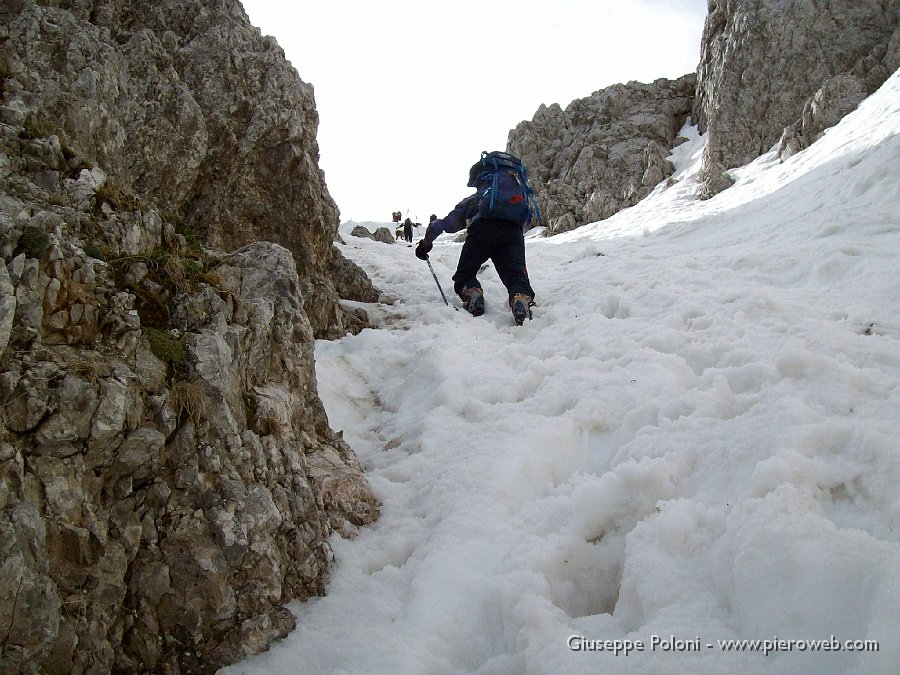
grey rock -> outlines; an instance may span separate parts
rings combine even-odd
[[[0,50],[5,94],[0,116],[0,357],[0,647],[3,669],[13,672],[207,672],[261,650],[294,627],[285,603],[323,593],[333,557],[328,542],[334,531],[348,537],[378,516],[378,504],[352,451],[331,432],[315,386],[314,340],[365,328],[366,318],[340,305],[341,297],[374,302],[378,294],[364,274],[333,247],[339,216],[317,164],[316,113],[311,86],[301,81],[276,43],[251,26],[237,0],[166,0],[160,4],[15,0],[0,7]]]
[[[15,288],[11,281],[9,273],[5,264],[0,264],[0,358],[1,360],[8,344],[12,328],[17,302],[15,292]]]
[[[351,231],[351,236],[362,238],[366,238],[374,240],[375,238],[374,234],[369,229],[362,225],[356,225]]]
[[[6,106],[0,106],[0,123],[16,127],[20,127],[24,126],[26,119],[26,113],[22,110]]]
[[[860,102],[871,93],[865,82],[856,75],[845,73],[826,80],[821,88],[805,103],[801,119],[785,129],[778,145],[778,155],[783,160],[807,147],[821,136],[824,131],[838,123],[844,116],[856,109]]]
[[[701,177],[706,181],[705,196],[711,196],[730,185],[721,172],[752,161],[779,142],[788,154],[806,146],[826,126],[850,111],[864,95],[870,94],[900,65],[897,51],[900,5],[876,0],[861,0],[857,2],[808,2],[804,0],[765,0],[751,4],[737,0],[716,0],[710,3],[702,40],[694,118],[707,140]],[[845,94],[832,98],[825,92],[817,104],[813,100],[823,88],[844,89]],[[796,128],[782,139],[785,130],[805,119],[806,129]],[[832,86],[825,85],[831,78],[839,78]],[[851,83],[844,78],[849,74],[857,78]],[[823,106],[824,98],[834,101]]]
[[[35,505],[19,503],[0,512],[0,595],[4,600],[0,605],[0,631],[4,636],[5,657],[7,652],[23,654],[40,653],[51,649],[58,638],[62,604],[56,584],[49,577],[49,562],[45,554],[47,536],[45,522]],[[34,670],[26,660],[22,663],[29,671]],[[5,659],[10,668],[16,659]]]
[[[645,154],[645,158],[646,168],[641,179],[641,186],[645,187],[653,188],[673,173],[675,168],[673,164],[667,159],[668,153],[658,142],[651,140],[648,144]]]
[[[396,238],[389,228],[385,227],[378,227],[374,233],[373,238],[377,241],[388,244],[395,244]]]
[[[673,81],[661,79],[649,84],[633,82],[613,86],[572,102],[564,111],[559,105],[541,106],[530,122],[522,122],[508,134],[507,150],[522,159],[529,173],[529,180],[535,192],[544,222],[551,233],[562,232],[587,223],[607,218],[621,209],[634,204],[652,191],[656,184],[672,173],[673,168],[665,159],[690,113],[693,103],[695,78],[692,74]]]
[[[325,274],[339,254],[332,244],[340,216],[318,167],[317,118],[312,87],[301,80],[276,43],[250,25],[238,0],[216,0],[212,3],[181,2],[148,8],[140,3],[61,3],[49,8],[22,1],[7,9],[8,39],[3,55],[8,65],[7,90],[13,93],[5,106],[39,122],[37,126],[53,133],[29,142],[36,148],[26,153],[34,167],[61,169],[59,148],[91,169],[98,166],[107,174],[105,198],[119,201],[116,211],[134,210],[149,201],[218,249],[231,250],[260,239],[273,240],[290,249],[297,263],[309,318],[318,337],[343,328],[344,313],[332,280]],[[88,185],[71,186],[64,181],[77,209],[94,207]],[[123,238],[114,239],[132,254],[141,248],[133,237],[142,231],[131,220]],[[124,209],[123,196],[141,196]],[[358,282],[365,283],[365,274],[353,266]],[[17,123],[20,116],[10,111],[6,118]],[[66,59],[53,59],[52,54],[66,54]]]
[[[395,244],[396,238],[389,228],[385,227],[379,227],[373,232],[363,225],[356,225],[351,231],[351,236],[362,238],[366,238],[386,244]]]
[[[711,198],[734,183],[727,171],[751,161],[776,145],[782,160],[808,146],[882,84],[900,65],[900,5],[873,0],[855,3],[766,0],[752,4],[733,0],[710,1],[697,75],[645,85],[634,83],[614,86],[573,102],[564,110],[557,104],[541,107],[530,122],[523,122],[510,132],[506,149],[524,159],[549,233],[560,232],[607,217],[645,197],[660,182],[667,179],[672,170],[664,158],[674,145],[672,120],[683,121],[688,114],[706,136],[699,198]]]

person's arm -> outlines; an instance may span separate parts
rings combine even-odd
[[[466,217],[474,202],[476,196],[472,195],[459,202],[454,208],[445,218],[432,221],[427,227],[424,239],[428,244],[432,244],[435,239],[442,233],[454,233],[463,229],[467,226]]]

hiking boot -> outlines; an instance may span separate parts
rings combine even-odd
[[[483,290],[480,288],[472,287],[466,289],[463,294],[464,304],[465,309],[470,312],[473,316],[479,316],[483,314],[485,310],[483,295]]]
[[[532,314],[530,308],[532,301],[530,296],[521,293],[517,293],[510,299],[509,304],[515,321],[517,325],[523,325],[525,318],[532,319]]]

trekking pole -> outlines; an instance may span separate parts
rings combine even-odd
[[[426,262],[437,285],[439,289],[441,295],[445,303],[445,305],[449,306],[449,303],[446,297],[437,277],[434,271],[429,259],[426,258]],[[457,308],[454,306],[455,310]]]

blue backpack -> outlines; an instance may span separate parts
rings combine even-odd
[[[511,154],[496,151],[488,153],[484,150],[479,161],[471,167],[468,186],[477,188],[476,203],[477,210],[468,220],[469,225],[481,218],[493,218],[512,222],[524,228],[529,226],[535,215],[540,223],[540,213],[532,190],[527,181],[527,172],[522,161]]]

